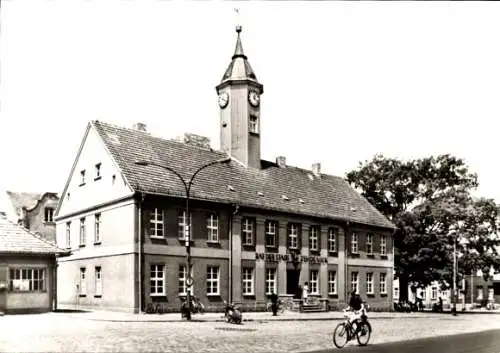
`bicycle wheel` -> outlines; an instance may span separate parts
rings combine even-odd
[[[347,328],[345,323],[339,323],[334,330],[333,335],[333,341],[334,345],[338,348],[343,348],[346,344],[348,341],[348,335]]]
[[[372,330],[371,325],[367,322],[361,322],[356,335],[357,337],[358,344],[361,346],[366,346],[368,343],[370,339]]]

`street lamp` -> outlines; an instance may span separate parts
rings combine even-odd
[[[185,210],[186,214],[185,237],[185,241],[187,265],[186,283],[187,291],[186,295],[187,305],[187,310],[186,319],[191,321],[191,296],[190,292],[193,281],[191,274],[191,270],[192,266],[191,261],[191,245],[190,228],[189,205],[190,193],[193,182],[195,178],[203,169],[216,164],[226,164],[231,161],[231,157],[226,157],[211,162],[201,166],[192,174],[187,182],[178,172],[171,167],[146,160],[139,160],[135,161],[135,165],[146,166],[155,166],[171,172],[178,177],[178,178],[182,183],[185,189],[186,201]]]
[[[455,316],[457,315],[456,307],[457,297],[457,266],[458,268],[457,259],[457,239],[460,233],[459,232],[463,225],[464,221],[458,221],[456,226],[451,226],[452,235],[454,232],[453,243],[453,282],[452,305],[452,315]]]

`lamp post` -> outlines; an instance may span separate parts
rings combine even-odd
[[[456,226],[452,226],[451,229],[453,236],[453,282],[452,305],[452,315],[455,316],[457,315],[456,305],[457,299],[457,270],[458,266],[457,261],[457,242],[460,232],[459,232],[463,225],[464,221],[458,221]],[[465,238],[463,243],[461,240],[461,245],[466,242]]]
[[[196,170],[187,181],[175,170],[168,166],[145,160],[139,160],[135,161],[135,165],[148,166],[155,166],[171,172],[181,181],[185,189],[186,202],[185,203],[185,235],[186,259],[187,263],[186,286],[186,292],[187,310],[186,319],[191,321],[191,288],[193,283],[193,279],[191,275],[192,264],[191,257],[191,242],[189,206],[190,192],[195,178],[202,170],[212,165],[228,163],[232,160],[229,156],[225,158],[222,158],[203,165]]]

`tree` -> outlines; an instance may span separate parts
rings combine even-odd
[[[484,274],[489,273],[490,266],[500,268],[499,257],[495,247],[500,244],[497,238],[491,237],[498,232],[498,207],[492,200],[482,199],[474,200],[469,192],[478,186],[477,175],[469,172],[464,160],[447,155],[406,161],[376,155],[371,162],[360,163],[359,168],[347,174],[347,181],[358,190],[383,214],[394,222],[397,228],[394,235],[395,257],[395,273],[400,282],[400,299],[408,299],[407,287],[409,283],[416,287],[423,287],[436,280],[447,286],[452,282],[453,246],[456,239],[460,259],[459,266],[463,272],[468,273],[473,269],[488,269]],[[469,243],[464,245],[464,239]]]

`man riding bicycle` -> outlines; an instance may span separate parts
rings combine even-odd
[[[364,313],[364,308],[365,310],[364,304],[359,294],[356,294],[355,291],[352,291],[350,296],[349,303],[348,302],[350,312],[349,315],[349,322],[352,326],[355,322],[356,324],[356,331],[357,331],[359,327],[358,322],[362,319],[365,314]]]

